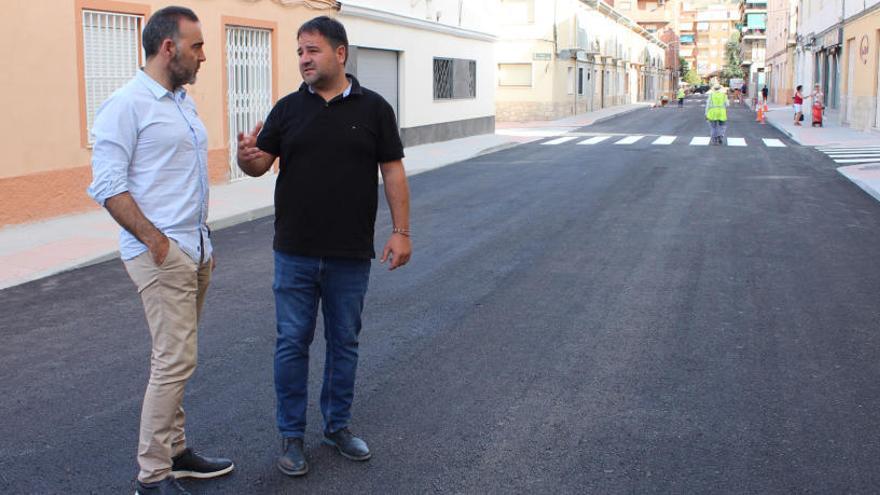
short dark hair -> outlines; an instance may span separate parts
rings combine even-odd
[[[797,87],[796,85],[796,90],[799,91],[801,90],[803,86],[802,85],[798,85]]]
[[[170,38],[177,42],[179,34],[179,23],[182,17],[193,22],[200,22],[195,13],[189,8],[177,6],[169,6],[156,11],[149,19],[143,31],[142,38],[143,46],[146,57],[149,58],[157,54],[164,40]]]
[[[328,40],[334,50],[341,45],[345,46],[345,57],[347,62],[349,51],[349,44],[346,31],[343,25],[338,21],[327,16],[320,16],[312,19],[303,24],[299,29],[297,33],[297,40],[304,32],[312,33],[316,32]]]

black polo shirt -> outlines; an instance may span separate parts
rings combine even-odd
[[[327,102],[318,94],[310,92],[305,82],[298,90],[281,99],[271,111],[257,140],[257,146],[264,151],[280,157],[280,170],[275,189],[275,236],[273,246],[275,250],[305,256],[370,259],[376,257],[373,242],[378,199],[378,164],[402,159],[403,148],[392,108],[380,95],[361,86],[350,74],[351,89],[347,98],[340,95]]]

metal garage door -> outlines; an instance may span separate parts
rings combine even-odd
[[[372,49],[357,47],[356,52],[356,64],[355,75],[363,86],[378,93],[386,99],[394,110],[396,116],[398,116],[398,53],[394,51]]]

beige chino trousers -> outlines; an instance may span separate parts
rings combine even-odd
[[[182,405],[185,386],[197,364],[197,326],[211,276],[211,262],[196,263],[171,239],[167,258],[158,267],[148,251],[123,263],[142,299],[152,340],[150,376],[143,402],[140,426],[138,461],[140,468],[138,479],[146,483],[159,481],[171,474],[171,458],[185,451],[186,443],[184,429],[185,415]]]

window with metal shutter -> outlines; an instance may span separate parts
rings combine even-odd
[[[226,31],[227,73],[227,97],[230,161],[230,179],[234,180],[246,177],[237,165],[237,137],[240,132],[250,132],[258,121],[263,121],[271,109],[272,103],[272,59],[271,30],[236,26],[227,26]]]
[[[117,89],[133,78],[141,63],[140,38],[143,20],[142,16],[83,10],[82,14],[84,74],[86,103],[86,117],[88,129],[92,128],[96,112],[102,103]],[[90,135],[89,144],[93,142]]]

